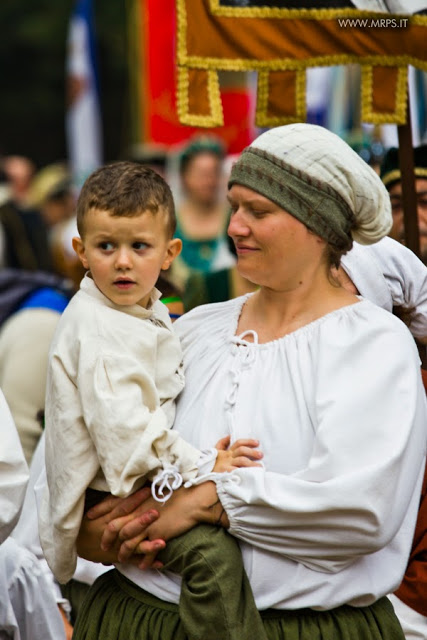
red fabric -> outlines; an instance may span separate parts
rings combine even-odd
[[[427,469],[426,467],[420,501],[420,504],[412,548],[406,572],[403,580],[396,594],[404,603],[422,615],[427,616]],[[421,370],[424,384],[427,392],[427,371]]]
[[[141,60],[141,96],[142,142],[168,145],[179,144],[201,130],[179,124],[176,108],[176,69],[175,58],[176,36],[176,13],[175,0],[138,0],[139,11],[142,17],[141,24],[145,26],[140,41],[143,48]],[[219,128],[209,128],[209,134],[216,134],[224,140],[229,153],[238,153],[254,139],[256,135],[252,122],[254,97],[248,87],[240,86],[236,85],[221,90],[224,116],[224,126]]]

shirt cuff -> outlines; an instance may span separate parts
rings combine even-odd
[[[219,451],[215,448],[205,450],[201,451],[199,459],[197,465],[198,471],[197,476],[200,477],[212,472],[217,458],[218,452]]]

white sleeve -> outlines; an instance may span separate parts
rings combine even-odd
[[[2,391],[0,391],[0,495],[0,543],[4,541],[12,531],[18,520],[24,499],[29,473],[17,431]]]
[[[14,539],[10,538],[0,546],[0,637],[4,637],[1,632],[8,629],[7,638],[21,638],[27,640],[65,640],[65,631],[55,598],[42,570],[40,561],[30,551],[20,546]]]
[[[110,491],[115,495],[124,496],[132,492],[141,482],[141,478],[153,478],[157,472],[168,466],[175,465],[184,480],[189,480],[197,475],[200,452],[171,429],[171,421],[163,407],[159,405],[154,381],[149,372],[137,358],[125,354],[112,357],[102,357],[96,361],[94,370],[86,370],[79,375],[78,384],[84,421],[95,448]]]
[[[427,267],[412,251],[400,243],[389,238],[384,238],[377,246],[371,245],[368,250],[377,262],[383,273],[392,297],[394,307],[401,307],[405,310],[408,321],[408,327],[415,338],[427,338]]]
[[[314,441],[311,455],[307,466],[297,473],[287,476],[257,468],[237,470],[215,478],[219,497],[230,520],[230,533],[254,546],[289,557],[316,570],[335,572],[352,563],[357,556],[372,553],[386,546],[398,532],[406,515],[410,499],[422,476],[426,444],[427,417],[425,392],[422,386],[417,352],[410,334],[402,324],[390,316],[394,323],[393,328],[381,326],[359,335],[347,335],[345,342],[335,335],[325,336],[317,363],[313,408]]]

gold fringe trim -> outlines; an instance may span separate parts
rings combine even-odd
[[[352,54],[337,54],[333,55],[312,57],[299,60],[288,58],[269,60],[244,59],[238,58],[233,59],[192,56],[184,55],[182,59],[177,62],[181,65],[189,68],[210,69],[229,71],[238,71],[287,70],[304,69],[315,66],[331,66],[352,64],[400,67],[411,65],[427,72],[427,60],[421,60],[413,56],[406,55],[386,56],[373,55],[362,57]]]
[[[207,72],[208,80],[208,101],[210,109],[210,114],[206,115],[194,114],[189,112],[189,90],[190,86],[189,77],[189,70],[185,68],[178,68],[177,85],[177,106],[178,118],[182,124],[197,127],[215,127],[224,125],[224,119],[220,91],[218,75],[216,71],[211,70]]]
[[[296,101],[296,108],[294,116],[268,116],[268,109],[269,87],[269,71],[262,71],[258,73],[256,110],[255,119],[255,124],[259,127],[271,127],[298,122],[305,121],[306,117],[306,74],[305,69],[296,70],[296,85],[295,89]]]
[[[414,16],[407,14],[393,14],[384,12],[372,11],[348,8],[334,9],[325,8],[315,9],[303,8],[295,9],[271,7],[234,7],[222,6],[219,0],[209,0],[209,8],[212,15],[223,17],[267,18],[288,19],[304,19],[331,20],[341,18],[373,18],[386,17],[390,19],[396,19],[407,18],[412,22],[419,24],[427,24],[427,16]]]
[[[362,57],[352,54],[339,54],[306,58],[299,60],[288,58],[268,60],[190,56],[187,51],[187,25],[186,0],[176,0],[177,16],[177,58],[178,72],[177,105],[179,120],[184,124],[200,127],[223,126],[223,113],[217,71],[259,71],[256,116],[256,121],[259,126],[273,126],[284,123],[298,121],[301,116],[295,114],[295,119],[267,116],[268,98],[268,80],[270,71],[297,70],[296,101],[297,114],[306,114],[305,91],[305,71],[308,67],[359,64],[362,68],[362,120],[377,124],[389,122],[403,124],[406,119],[406,87],[407,66],[411,65],[427,72],[427,62],[410,55],[397,55],[393,56],[373,55]],[[411,24],[427,25],[427,16],[409,16],[362,11],[355,9],[344,10],[336,9],[282,9],[267,7],[239,8],[220,6],[219,0],[209,0],[209,7],[212,15],[235,17],[253,17],[331,19],[342,17],[378,18],[378,16],[396,18],[408,17]],[[387,66],[399,68],[396,101],[396,111],[392,114],[374,113],[372,107],[372,66]],[[208,96],[210,111],[208,116],[189,113],[189,75],[187,69],[208,70]]]
[[[185,64],[187,55],[186,46],[187,17],[186,12],[186,7],[185,0],[177,0],[176,5],[177,34],[177,52],[176,50],[177,64],[181,65]]]
[[[408,70],[406,66],[397,68],[397,77],[395,101],[395,111],[391,113],[383,113],[374,111],[372,102],[373,98],[373,66],[362,65],[361,83],[361,95],[362,107],[361,120],[375,124],[381,124],[392,123],[400,125],[406,123],[407,86],[408,84]]]

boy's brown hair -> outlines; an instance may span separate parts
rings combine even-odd
[[[174,202],[170,187],[160,175],[153,170],[138,163],[127,161],[121,161],[105,165],[93,172],[86,180],[81,190],[77,203],[77,225],[80,236],[84,236],[84,217],[92,209],[107,211],[113,216],[125,216],[130,217],[139,215],[147,210],[155,214],[162,210],[167,216],[166,228],[170,238],[174,235],[176,227],[176,219]]]

